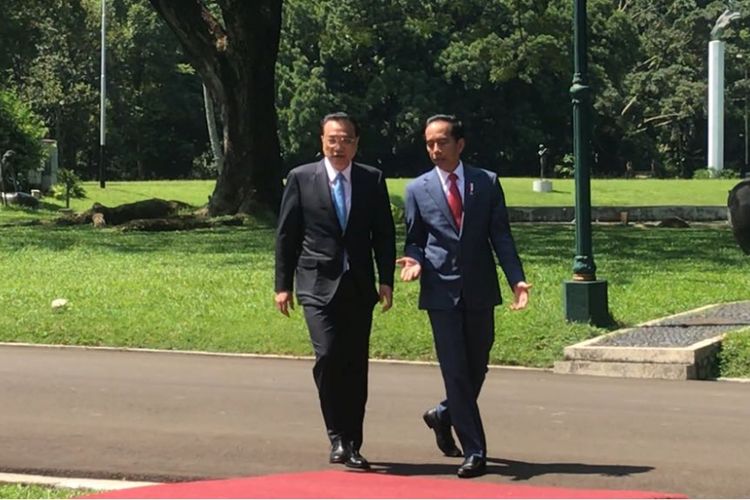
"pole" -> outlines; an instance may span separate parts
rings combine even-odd
[[[104,161],[105,163],[106,127],[106,0],[101,0],[101,55],[100,96],[100,139],[99,162],[99,180],[100,188],[106,188]]]
[[[573,84],[570,90],[572,96],[573,110],[575,177],[575,199],[576,253],[573,269],[573,279],[577,281],[592,281],[596,279],[596,267],[593,256],[591,240],[590,162],[590,116],[591,90],[588,84],[586,0],[575,0],[575,12],[574,71]]]
[[[748,100],[747,89],[745,90],[744,105],[744,168],[742,173],[744,179],[744,176],[748,175],[749,155],[748,145],[748,134],[749,130],[748,115]],[[748,70],[746,66],[744,71],[745,75],[745,86],[747,86]]]
[[[724,65],[725,43],[718,40],[713,40],[709,44],[708,121],[708,156],[707,163],[713,178],[723,169],[724,159]]]
[[[570,321],[589,322],[603,327],[611,321],[608,310],[607,281],[596,279],[596,268],[592,247],[590,175],[591,139],[591,89],[588,84],[587,39],[587,23],[586,0],[574,0],[574,75],[570,90],[573,107],[573,119],[575,171],[575,208],[576,254],[574,259],[572,280],[564,282],[564,306],[566,319]]]

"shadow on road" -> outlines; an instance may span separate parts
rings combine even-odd
[[[604,465],[573,463],[532,463],[493,458],[488,458],[487,474],[505,476],[514,481],[526,480],[538,476],[550,474],[575,475],[597,475],[619,477],[645,473],[654,469],[650,466]],[[411,476],[452,475],[456,473],[459,462],[454,465],[429,463],[418,464],[387,462],[372,462],[375,471],[398,475]]]

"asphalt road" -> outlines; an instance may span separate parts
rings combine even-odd
[[[11,346],[0,346],[0,472],[8,472],[149,480],[212,478],[329,469],[326,439],[311,376],[311,361]],[[557,375],[539,371],[491,369],[480,400],[489,446],[489,475],[477,480],[564,487],[653,490],[685,494],[692,497],[733,498],[750,497],[750,383],[640,380]],[[443,390],[436,366],[372,363],[364,453],[376,468],[396,474],[453,477],[460,460],[441,456],[421,418],[422,412],[437,401]]]

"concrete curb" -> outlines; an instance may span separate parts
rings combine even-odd
[[[554,365],[554,372],[561,374],[574,374],[617,377],[675,379],[681,380],[710,378],[710,364],[717,354],[724,338],[730,331],[694,343],[683,347],[645,347],[600,345],[602,340],[623,335],[640,328],[657,325],[665,321],[693,315],[724,304],[711,304],[688,311],[645,322],[634,327],[617,330],[564,348],[564,360],[556,361]],[[737,301],[738,305],[749,301]]]
[[[41,348],[67,350],[82,350],[126,352],[182,355],[259,359],[297,360],[308,361],[314,360],[314,356],[281,355],[273,354],[244,353],[201,351],[175,350],[162,350],[158,349],[100,346],[90,346],[47,344],[0,342],[0,347]],[[406,360],[371,358],[370,363],[385,364],[425,366],[439,366],[436,361]],[[551,369],[510,365],[489,365],[488,368],[498,370],[538,371],[550,373]]]
[[[705,222],[728,221],[728,208],[724,206],[592,206],[591,211],[591,220],[597,222],[622,222],[626,220],[630,222],[658,221],[671,218],[678,218],[691,222]],[[535,207],[508,207],[508,213],[511,222],[572,222],[575,217],[575,207],[571,206]]]

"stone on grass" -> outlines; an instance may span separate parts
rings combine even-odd
[[[63,298],[56,298],[58,299],[54,299],[51,303],[52,310],[55,311],[63,310],[67,308],[69,301]]]
[[[690,226],[688,222],[683,219],[679,217],[670,217],[664,219],[657,224],[657,227],[664,228],[689,228]]]

